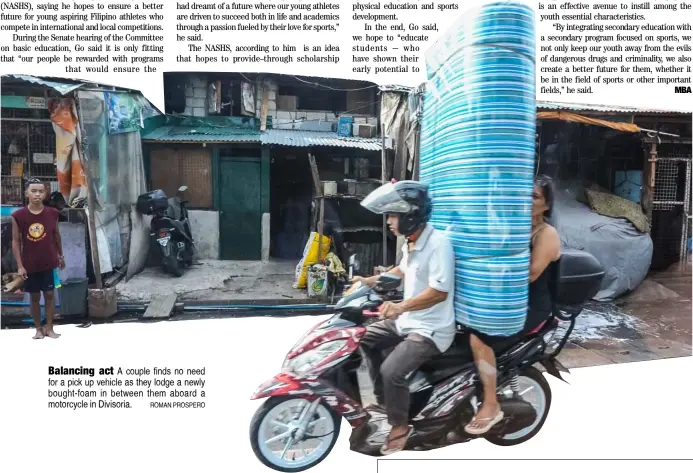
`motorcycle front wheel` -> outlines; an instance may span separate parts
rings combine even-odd
[[[302,417],[311,403],[298,397],[278,397],[268,399],[257,411],[251,420],[250,429],[250,442],[254,453],[263,464],[272,469],[283,472],[299,472],[312,468],[321,462],[328,456],[335,444],[339,435],[341,418],[330,410],[324,403],[319,404],[313,416],[308,422],[303,439],[296,440],[295,436],[303,420]]]
[[[519,395],[525,401],[531,404],[536,412],[536,418],[532,425],[518,431],[496,436],[490,435],[484,437],[491,443],[500,446],[513,446],[526,442],[535,436],[541,429],[548,415],[551,403],[552,397],[550,386],[541,372],[533,367],[527,367],[518,377]]]

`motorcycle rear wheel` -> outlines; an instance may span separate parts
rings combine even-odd
[[[311,468],[322,462],[329,454],[336,443],[340,430],[341,417],[334,413],[324,402],[319,405],[315,415],[327,421],[327,428],[332,430],[321,435],[317,440],[327,438],[327,445],[321,445],[312,451],[319,450],[319,456],[307,462],[299,460],[296,467],[292,467],[291,462],[283,459],[284,451],[279,459],[273,454],[271,459],[268,454],[268,442],[272,442],[271,438],[265,441],[265,433],[262,428],[267,428],[269,424],[277,426],[281,424],[274,416],[280,415],[283,408],[291,409],[293,404],[299,404],[302,400],[306,407],[309,403],[297,397],[285,396],[284,397],[270,398],[257,410],[251,421],[249,432],[252,450],[260,461],[266,466],[274,470],[284,472],[300,472]],[[306,447],[302,447],[303,454],[307,456]],[[279,436],[286,433],[282,431]],[[286,449],[291,448],[290,444]],[[273,438],[278,439],[278,435]]]
[[[166,257],[164,264],[165,268],[169,272],[175,277],[181,277],[183,273],[177,255],[177,251],[172,250]]]
[[[503,446],[511,446],[518,445],[527,441],[534,437],[541,429],[548,415],[550,409],[552,397],[550,386],[541,372],[533,367],[528,367],[517,377],[521,378],[518,381],[520,385],[528,385],[540,391],[542,399],[538,402],[542,407],[542,412],[537,412],[538,418],[533,425],[529,427],[527,433],[518,437],[516,432],[503,435],[489,435],[484,438],[494,445]]]

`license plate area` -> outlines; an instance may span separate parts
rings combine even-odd
[[[170,236],[164,236],[166,237],[161,237],[157,238],[157,243],[158,241],[159,245],[163,247],[167,245],[170,240]]]

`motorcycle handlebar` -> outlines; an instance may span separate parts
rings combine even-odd
[[[380,313],[379,311],[363,310],[362,313],[365,317],[369,317],[378,318],[380,317]]]

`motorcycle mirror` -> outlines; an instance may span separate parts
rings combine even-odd
[[[178,191],[180,192],[184,192],[189,188],[185,185],[182,185],[184,186],[179,187]]]

